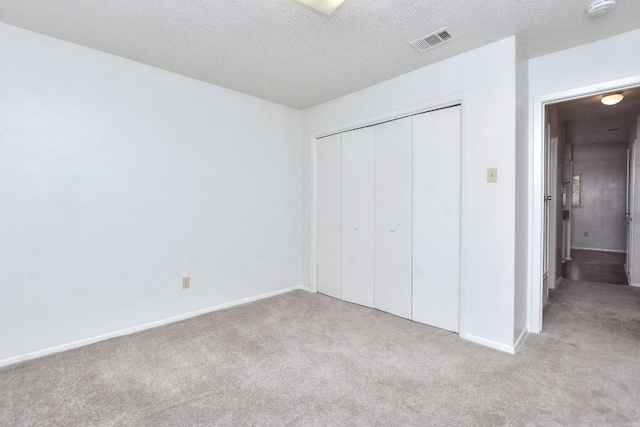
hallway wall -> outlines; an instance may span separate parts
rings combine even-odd
[[[573,174],[581,174],[581,207],[573,207],[572,212],[573,221],[572,226],[572,248],[577,249],[592,249],[616,251],[626,251],[626,221],[625,217],[626,199],[626,167],[627,143],[617,143],[615,144],[591,144],[583,145],[577,144],[573,146],[574,159]]]

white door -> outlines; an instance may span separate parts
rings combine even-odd
[[[455,332],[459,332],[460,255],[461,225],[461,132],[460,106],[414,116],[413,122],[413,320]]]
[[[557,200],[559,187],[557,182],[558,178],[558,137],[550,138],[549,163],[549,196],[552,200],[549,200],[549,207],[548,250],[548,289],[555,289],[556,277],[558,277],[558,258],[557,249],[558,251],[557,239],[559,220],[562,225],[561,211],[557,208],[562,200]]]
[[[342,299],[369,307],[374,307],[374,129],[370,127],[342,133]]]
[[[549,281],[552,280],[549,274],[550,241],[550,214],[552,197],[550,188],[551,184],[551,172],[550,124],[547,129],[547,137],[544,146],[544,199],[543,228],[543,279],[542,302],[542,307],[545,308],[548,302],[549,286]]]
[[[341,286],[341,261],[342,234],[341,223],[342,216],[341,197],[341,174],[342,170],[341,163],[341,134],[319,139],[317,145],[317,282],[318,292],[337,298],[342,298]]]
[[[411,319],[411,273],[412,203],[412,118],[408,117],[375,126],[375,308],[406,318]]]
[[[636,148],[636,140],[628,151],[627,168],[627,204],[626,211],[627,233],[627,250],[626,271],[629,284],[632,284],[633,249],[634,242],[633,235],[633,218],[634,206],[635,170]]]

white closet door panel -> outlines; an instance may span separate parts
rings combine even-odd
[[[374,300],[374,134],[373,128],[365,128],[343,133],[342,156],[342,278],[343,287],[342,299],[373,308]]]
[[[411,318],[412,273],[411,269],[412,209],[412,119],[409,117],[375,126],[375,307],[401,317]]]
[[[460,248],[461,151],[461,130],[460,107],[454,107],[415,116],[413,120],[413,314],[413,320],[455,332],[459,331]]]
[[[341,267],[341,250],[342,240],[341,219],[342,215],[341,198],[341,175],[342,171],[341,162],[341,135],[335,135],[330,137],[319,139],[317,145],[317,280],[318,292],[337,298],[342,298]]]

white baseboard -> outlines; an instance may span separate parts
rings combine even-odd
[[[515,342],[514,347],[514,354],[518,352],[520,349],[524,341],[524,337],[528,334],[528,327],[526,327],[521,333],[520,335]]]
[[[0,367],[2,367],[29,360],[85,346],[113,338],[131,334],[184,320],[205,314],[248,303],[264,299],[298,290],[310,291],[308,287],[298,286],[271,292],[199,310],[129,328],[57,346],[6,359],[0,360]]]
[[[630,286],[635,287],[636,287],[640,288],[640,283],[630,283]]]
[[[577,250],[596,251],[602,252],[621,253],[625,253],[628,251],[624,250],[617,250],[607,249],[595,248],[575,247],[570,248],[573,250]]]
[[[511,346],[504,344],[499,343],[472,335],[460,336],[462,338],[475,343],[491,348],[505,352],[511,354],[515,354],[515,346]],[[519,337],[518,341],[521,339]]]
[[[554,289],[557,289],[563,280],[563,276],[559,277],[556,281],[554,285]]]

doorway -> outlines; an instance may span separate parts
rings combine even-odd
[[[633,221],[635,208],[636,169],[635,151],[640,113],[640,87],[627,87],[593,94],[572,96],[540,103],[544,131],[541,161],[542,170],[541,179],[541,248],[539,292],[539,330],[541,330],[543,311],[548,304],[549,290],[557,288],[564,279],[624,285],[640,282],[640,277],[634,280],[634,238]],[[603,97],[612,93],[623,94],[623,101],[613,105],[605,105],[602,101]],[[536,331],[534,315],[531,330]]]

